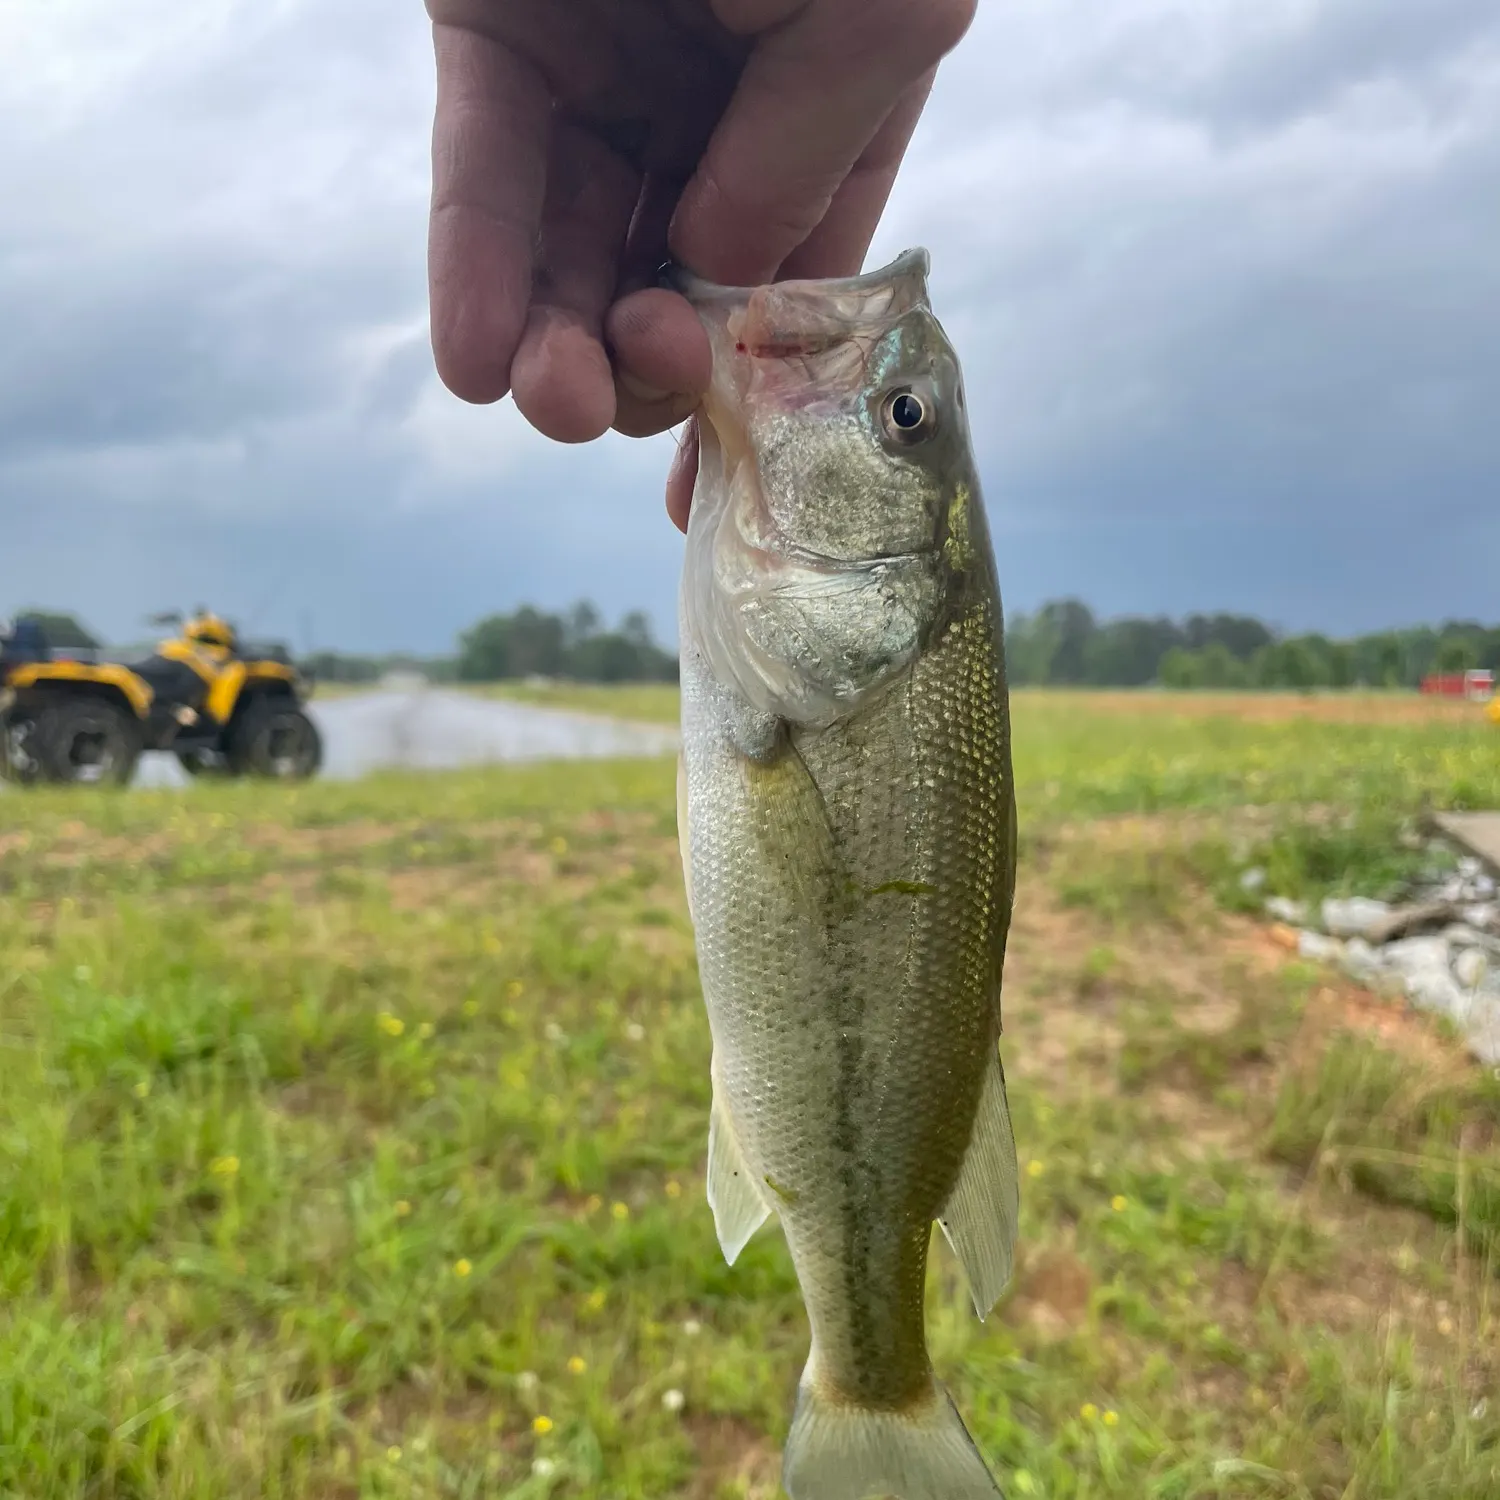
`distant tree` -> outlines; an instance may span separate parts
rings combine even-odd
[[[1480,642],[1479,651],[1479,666],[1500,674],[1500,627],[1495,627],[1485,632]]]
[[[1044,605],[1039,614],[1039,627],[1050,646],[1045,681],[1060,684],[1080,684],[1085,681],[1089,642],[1096,630],[1095,618],[1087,606],[1076,600],[1070,599]]]
[[[636,610],[626,614],[621,622],[620,633],[624,638],[642,648],[649,649],[652,645],[652,636],[649,618],[643,611]]]
[[[1017,686],[1045,684],[1049,680],[1050,666],[1054,643],[1040,615],[1016,612],[1005,621],[1005,658],[1009,681]]]
[[[1252,617],[1223,613],[1210,615],[1196,614],[1188,617],[1183,628],[1186,644],[1194,649],[1201,650],[1214,643],[1222,644],[1236,659],[1247,663],[1259,649],[1273,643],[1274,635],[1266,625]]]
[[[565,623],[565,638],[569,647],[575,646],[598,632],[602,625],[602,617],[592,601],[580,600],[569,610]]]
[[[1399,687],[1402,682],[1403,653],[1400,638],[1395,632],[1383,632],[1358,638],[1352,644],[1354,680],[1370,686],[1388,689]]]
[[[1479,662],[1479,652],[1473,639],[1461,636],[1453,636],[1443,641],[1437,651],[1434,663],[1434,671],[1445,674],[1459,674],[1475,669]]]
[[[1356,681],[1354,649],[1351,642],[1333,641],[1328,643],[1326,658],[1328,672],[1327,685],[1333,688],[1342,689],[1352,687]]]
[[[1247,681],[1247,664],[1237,658],[1223,641],[1215,639],[1211,641],[1198,652],[1202,685],[1207,688],[1223,690],[1239,689],[1245,686]]]
[[[510,636],[510,617],[501,615],[492,615],[481,620],[461,635],[459,643],[457,674],[460,681],[474,682],[497,681],[516,674],[511,669]]]
[[[1177,646],[1166,653],[1160,663],[1159,678],[1163,686],[1173,689],[1194,689],[1204,686],[1203,673],[1203,652]]]
[[[676,657],[653,643],[648,616],[638,611],[627,615],[617,632],[601,631],[601,617],[592,605],[582,601],[563,616],[555,616],[526,605],[511,614],[487,616],[461,635],[455,669],[458,679],[466,681],[489,681],[537,675],[603,682],[675,680],[679,671]]]
[[[72,614],[36,608],[26,608],[18,611],[16,615],[25,616],[37,622],[51,648],[61,650],[99,650],[102,642]]]
[[[319,651],[306,658],[305,667],[319,681],[346,683],[357,683],[374,681],[382,675],[382,664],[378,658],[351,655],[329,651]]]
[[[1157,679],[1164,655],[1182,643],[1182,632],[1170,620],[1127,617],[1098,626],[1087,639],[1084,649],[1084,679],[1096,685],[1140,686]]]

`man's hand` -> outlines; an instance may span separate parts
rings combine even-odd
[[[685,299],[653,285],[656,269],[669,255],[706,279],[745,286],[793,276],[845,276],[859,271],[940,60],[966,32],[977,0],[429,0],[438,66],[429,257],[433,345],[440,376],[453,392],[471,402],[494,402],[510,391],[526,420],[555,441],[588,442],[611,428],[642,437],[676,425],[693,413],[709,380],[707,338]],[[669,480],[668,512],[684,528],[696,461],[696,435],[690,430]]]

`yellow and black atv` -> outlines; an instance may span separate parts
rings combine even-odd
[[[128,663],[63,655],[50,649],[39,622],[22,616],[0,637],[0,774],[17,783],[129,783],[143,750],[171,751],[188,773],[301,779],[315,775],[323,759],[320,735],[303,708],[311,686],[281,647],[241,648],[232,626],[208,612],[199,612],[144,659]]]

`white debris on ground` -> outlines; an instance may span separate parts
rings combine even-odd
[[[1452,873],[1432,873],[1403,892],[1403,900],[1389,902],[1361,896],[1325,899],[1314,914],[1305,903],[1274,895],[1264,902],[1265,912],[1294,933],[1297,952],[1306,959],[1336,965],[1359,984],[1388,997],[1404,996],[1417,1008],[1452,1020],[1472,1054],[1487,1065],[1500,1065],[1500,888],[1478,859],[1464,857]],[[1264,871],[1246,871],[1241,885],[1254,892],[1265,886]]]

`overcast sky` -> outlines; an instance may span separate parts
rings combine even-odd
[[[1072,593],[1106,614],[1232,608],[1331,632],[1454,616],[1500,617],[1500,5],[1480,0],[983,0],[979,21],[945,67],[868,264],[920,243],[932,251],[934,302],[963,358],[1005,600],[1012,611]],[[441,650],[476,616],[528,600],[554,608],[586,594],[613,616],[640,605],[671,639],[681,542],[659,499],[671,438],[559,448],[532,434],[510,406],[466,407],[436,382],[427,341],[424,261],[432,71],[427,17],[417,0],[12,0],[0,6],[0,615],[25,602],[73,609],[113,639],[139,639],[146,612],[205,601],[299,645]]]

